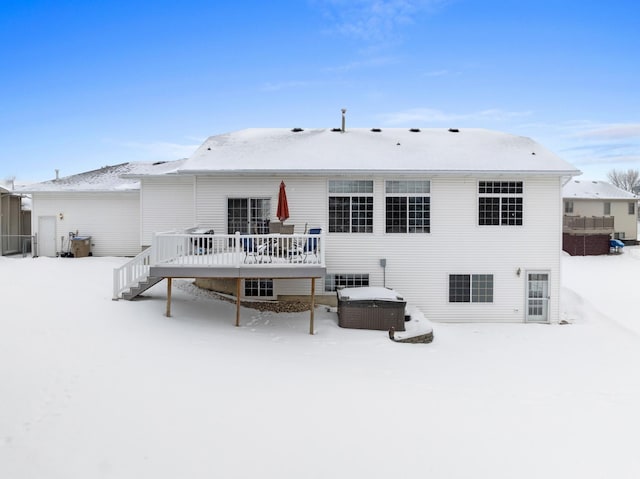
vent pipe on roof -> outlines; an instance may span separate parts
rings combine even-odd
[[[346,122],[345,119],[345,115],[347,110],[344,108],[341,109],[342,115],[342,121],[341,126],[341,130],[344,134],[346,128],[345,127]]]
[[[59,169],[55,169],[55,180],[58,180],[59,178]]]

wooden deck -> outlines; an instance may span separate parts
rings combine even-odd
[[[166,315],[171,316],[171,291],[173,278],[227,278],[236,280],[236,327],[240,324],[241,283],[243,279],[309,279],[311,300],[310,317],[310,334],[314,334],[313,318],[315,303],[315,281],[325,275],[324,236],[320,234],[288,235],[273,234],[265,235],[220,235],[171,233],[156,234],[152,246],[123,266],[114,270],[114,299],[120,299],[126,291],[130,290],[149,278],[162,278],[167,280],[167,296]]]

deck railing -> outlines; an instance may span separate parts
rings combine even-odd
[[[113,270],[113,299],[118,299],[122,293],[129,289],[148,277],[152,253],[152,249],[146,249],[135,257],[123,265]]]
[[[233,267],[258,266],[267,268],[285,266],[325,265],[324,234],[290,234],[242,235],[238,233],[231,235],[190,234],[174,232],[156,233],[151,247],[143,251],[124,265],[114,269],[113,276],[113,299],[117,299],[127,290],[148,278],[151,266],[187,267]]]
[[[238,267],[260,265],[267,267],[290,265],[325,265],[324,234],[243,234],[237,233],[229,235],[220,234],[160,233],[155,235],[152,248],[153,252],[151,262],[155,265],[171,266]]]
[[[566,231],[577,231],[600,230],[604,232],[613,232],[614,228],[614,217],[608,216],[594,216],[590,217],[582,216],[563,216],[563,229]]]

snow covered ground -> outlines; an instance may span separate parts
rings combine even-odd
[[[234,328],[235,305],[213,299],[184,281],[174,289],[171,319],[164,316],[165,284],[158,284],[143,301],[111,301],[111,269],[125,261],[119,258],[0,258],[0,477],[13,479],[138,478],[582,478],[640,478],[640,373],[640,303],[636,283],[640,269],[640,247],[626,247],[623,255],[602,257],[563,257],[562,315],[569,325],[485,324],[434,324],[435,341],[429,345],[392,343],[385,332],[339,329],[335,314],[318,307],[315,336],[308,335],[308,314],[278,314],[242,309],[242,327]]]

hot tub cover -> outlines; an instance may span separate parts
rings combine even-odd
[[[362,300],[395,301],[404,301],[404,299],[394,290],[382,287],[357,287],[353,288],[343,288],[338,291],[339,298],[345,300],[358,301]]]

